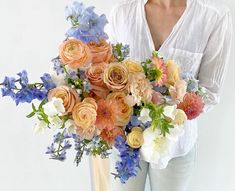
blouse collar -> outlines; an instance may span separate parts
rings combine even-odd
[[[145,5],[148,1],[149,0],[143,0],[143,2]],[[187,4],[193,0],[186,0],[186,4]]]

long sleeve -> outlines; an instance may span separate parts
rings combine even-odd
[[[225,77],[230,56],[231,47],[232,39],[232,21],[231,14],[229,11],[220,19],[219,19],[213,31],[210,36],[206,47],[204,53],[200,67],[198,76],[199,82],[201,86],[205,87],[208,97],[208,98],[205,102],[204,112],[210,111],[215,105],[219,103],[220,99],[221,89],[223,85]]]

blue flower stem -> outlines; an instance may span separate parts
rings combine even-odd
[[[62,143],[62,142],[64,139],[64,130],[63,132],[60,136],[60,139],[58,144],[58,148],[56,152],[57,154],[57,156],[59,156],[59,152],[62,151],[60,149],[63,148]],[[62,150],[63,150],[64,149],[62,149]]]

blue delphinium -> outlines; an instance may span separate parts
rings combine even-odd
[[[48,90],[55,88],[56,86],[51,77],[50,74],[46,73],[44,73],[42,77],[40,77],[43,83],[43,85],[47,91]]]
[[[165,86],[153,86],[153,88],[154,90],[163,94],[165,94],[168,90],[169,89]]]
[[[16,88],[15,82],[16,84],[16,82],[15,78],[11,77],[5,77],[4,81],[0,84],[0,85],[4,86],[1,88],[2,96],[10,96],[13,100],[15,97],[14,89]]]
[[[78,75],[76,71],[72,70],[68,70],[68,72],[67,77],[73,79],[73,80],[77,80],[78,79]]]
[[[130,121],[132,126],[139,126],[141,122],[138,118],[138,116],[132,116]]]
[[[65,11],[66,19],[71,21],[72,25],[72,27],[67,31],[66,36],[69,37],[73,37],[82,40],[82,41],[87,43],[91,41],[93,41],[97,42],[101,39],[108,39],[108,37],[104,30],[105,25],[108,23],[106,16],[103,14],[99,16],[94,11],[94,7],[92,6],[86,8],[82,3],[77,2],[73,2],[73,3],[65,8]]]
[[[124,44],[126,45],[123,45],[121,50],[123,54],[124,59],[125,59],[129,56],[130,50],[130,46],[128,44]]]
[[[45,73],[41,78],[42,82],[43,83],[34,83],[30,84],[28,79],[28,75],[26,71],[24,70],[21,72],[17,73],[18,77],[17,79],[16,79],[12,77],[5,77],[3,82],[1,83],[0,84],[1,88],[2,96],[8,96],[12,98],[15,102],[17,106],[20,103],[26,103],[24,102],[30,103],[35,99],[41,100],[46,99],[47,99],[47,94],[49,90],[56,87],[50,75]]]
[[[28,75],[26,71],[24,69],[23,71],[18,73],[17,75],[20,77],[19,81],[22,87],[26,87],[28,84]]]
[[[128,146],[125,139],[120,135],[116,137],[114,146],[117,148],[120,154],[119,155],[121,160],[116,162],[116,166],[115,166],[117,173],[112,173],[115,177],[120,179],[121,183],[126,183],[127,180],[132,177],[136,176],[138,172],[138,169],[141,169],[139,164],[140,160],[140,156],[139,149],[134,149]]]
[[[54,72],[55,70],[57,75],[64,74],[64,68],[61,62],[60,61],[59,57],[57,57],[51,60],[52,64],[53,62],[53,66]]]
[[[123,45],[122,43],[118,43],[116,44],[112,44],[112,52],[114,57],[120,62],[126,59],[129,55],[129,45],[127,44]]]
[[[199,89],[199,81],[190,73],[185,73],[183,74],[182,75],[182,79],[184,79],[187,83],[187,91],[190,92],[197,92]]]
[[[31,89],[27,87],[23,88],[15,94],[15,101],[17,106],[19,103],[23,103],[28,102],[26,103],[31,103],[34,98],[34,95],[32,89]]]
[[[83,83],[84,89],[84,91],[89,93],[91,89],[91,85],[89,81],[87,80],[86,79]]]
[[[54,136],[53,142],[47,149],[46,154],[50,154],[51,155],[51,159],[59,160],[60,161],[64,161],[66,158],[67,150],[71,148],[73,146],[70,143],[69,139],[73,137],[69,135],[65,132],[67,131],[65,129],[62,133],[60,132],[55,135]]]

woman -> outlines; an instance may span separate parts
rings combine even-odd
[[[213,106],[219,102],[220,94],[229,58],[230,52],[232,32],[232,25],[230,11],[225,5],[218,1],[214,0],[125,0],[115,6],[111,12],[110,16],[109,35],[112,43],[119,42],[130,45],[130,58],[143,61],[150,56],[153,50],[157,50],[164,59],[174,59],[177,63],[181,65],[181,71],[193,74],[199,81],[200,85],[205,87],[208,95],[209,95],[204,112],[211,110]],[[114,180],[113,177],[109,177],[110,185],[109,191],[144,191],[146,176],[149,175],[151,187],[151,191],[186,191],[190,176],[194,167],[196,151],[197,129],[197,120],[190,120],[185,125],[185,132],[176,143],[168,156],[162,159],[157,166],[147,162],[142,159],[140,164],[142,169],[135,178],[132,178],[123,186],[118,179]],[[111,172],[115,172],[115,162],[117,158],[117,151],[113,150],[110,161]]]

